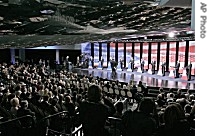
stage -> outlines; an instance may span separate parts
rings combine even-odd
[[[75,67],[74,72],[78,73],[78,75],[88,75],[92,74],[95,77],[99,76],[98,77],[111,80],[119,80],[120,82],[124,82],[129,83],[130,80],[132,80],[136,83],[139,83],[137,82],[141,81],[147,85],[145,86],[158,87],[171,88],[190,89],[195,89],[195,81],[193,76],[192,79],[191,81],[182,80],[181,78],[174,78],[168,77],[168,74],[170,73],[166,73],[166,76],[160,76],[156,74],[152,75],[147,73],[140,73],[135,71],[133,72],[125,71],[127,70],[121,71],[117,71],[117,76],[114,78],[112,78],[111,71],[106,69],[100,70],[102,69],[86,69],[76,68]]]

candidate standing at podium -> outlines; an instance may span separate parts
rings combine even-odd
[[[179,71],[180,65],[180,61],[178,60],[175,66],[175,78],[179,78]]]
[[[165,60],[163,61],[161,67],[162,65],[162,76],[165,76],[166,67],[166,63]]]
[[[130,62],[131,68],[133,73],[134,67],[134,61],[133,57],[131,57]]]
[[[190,64],[186,67],[186,72],[188,79],[189,82],[191,79],[191,74],[192,64],[190,60]]]
[[[142,58],[140,63],[141,67],[142,73],[144,73],[144,66],[145,62],[143,58]]]
[[[156,64],[155,58],[153,58],[151,63],[152,67],[152,74],[155,74],[155,70]]]
[[[115,78],[117,73],[116,72],[117,62],[113,59],[111,60],[110,60],[112,71],[111,75],[113,79],[114,78]]]

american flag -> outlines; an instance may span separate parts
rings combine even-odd
[[[183,54],[179,54],[179,58],[180,62],[185,62],[185,55]]]

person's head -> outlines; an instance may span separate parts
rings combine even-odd
[[[139,85],[142,85],[142,81],[139,81]]]
[[[189,113],[190,114],[192,107],[188,104],[186,104],[184,108],[185,113]]]
[[[52,99],[51,104],[53,105],[51,106],[56,106],[56,105],[58,102],[58,100],[56,99]]]
[[[164,120],[166,127],[172,128],[176,123],[185,118],[184,110],[183,110],[179,104],[174,103],[172,104],[167,106],[164,112]]]
[[[71,96],[67,95],[65,98],[65,103],[71,103]]]
[[[101,88],[97,85],[91,85],[88,89],[88,100],[91,102],[99,102],[101,100],[102,96],[102,92]]]
[[[123,109],[123,103],[121,102],[117,102],[115,106],[115,108],[118,113],[122,113]]]
[[[163,88],[159,88],[159,93],[163,93]]]
[[[19,99],[15,97],[16,98],[11,99],[10,102],[10,103],[12,107],[16,107],[19,106]]]
[[[146,98],[142,98],[139,104],[139,108],[140,112],[142,112],[149,115],[150,114],[154,114],[155,108],[156,108],[155,103],[151,98],[150,98],[144,97]]]
[[[28,108],[28,101],[26,100],[22,100],[20,104],[21,108]]]

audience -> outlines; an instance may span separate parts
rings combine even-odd
[[[162,129],[159,134],[159,136],[190,136],[190,126],[185,117],[185,113],[180,104],[175,103],[167,106],[164,112],[164,124]]]
[[[122,127],[123,125],[122,132],[123,136],[152,136],[155,132],[157,128],[157,123],[153,115],[155,115],[154,110],[156,108],[155,104],[151,99],[147,98],[143,98],[140,102],[136,110],[132,111],[130,110],[125,112],[122,118]]]
[[[123,136],[144,136],[155,135],[162,136],[166,135],[175,136],[188,136],[190,127],[195,128],[195,94],[189,89],[186,94],[180,89],[175,93],[172,88],[168,92],[161,88],[159,90],[159,94],[153,98],[154,101],[145,97],[149,96],[148,87],[145,87],[141,81],[136,85],[132,80],[129,85],[118,81],[111,81],[107,79],[96,78],[92,75],[88,76],[81,76],[64,70],[53,72],[48,70],[43,66],[32,64],[20,64],[10,65],[2,64],[0,74],[1,77],[0,82],[0,106],[11,113],[13,115],[19,117],[26,115],[34,116],[37,121],[40,117],[40,112],[47,113],[45,116],[64,111],[68,111],[69,115],[73,117],[80,116],[79,122],[83,125],[84,135],[89,136],[108,135],[109,131],[107,129],[106,122],[109,116],[115,117],[121,120],[122,130],[120,126]],[[129,91],[131,92],[133,97],[138,104],[137,109],[131,112],[129,105],[127,109],[123,101],[128,96],[126,96]],[[112,88],[113,92],[104,92],[102,87]],[[119,90],[119,94],[115,94],[115,89]],[[56,120],[53,127],[57,127]],[[140,91],[137,89],[141,87]]]

